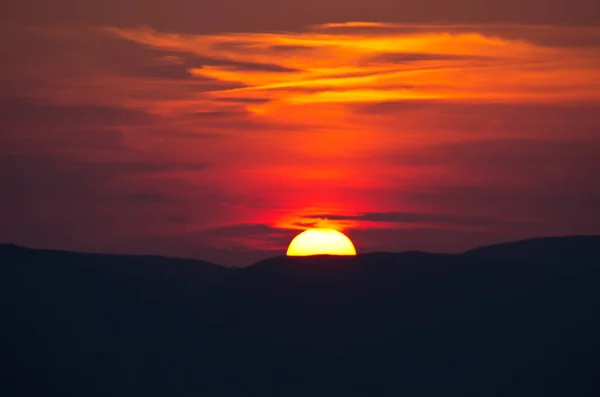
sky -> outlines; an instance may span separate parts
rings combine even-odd
[[[480,245],[539,236],[600,233],[600,6],[596,0],[457,0],[305,0],[299,3],[270,0],[223,0],[215,3],[186,0],[8,0],[0,9],[0,242],[43,248],[114,253],[156,254],[200,259],[239,267],[284,252],[292,238],[307,227],[326,227],[341,230],[353,240],[358,252],[419,250],[455,253]]]

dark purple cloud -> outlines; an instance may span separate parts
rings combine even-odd
[[[419,251],[445,253],[456,253],[465,251],[473,247],[491,244],[502,241],[508,241],[516,239],[523,239],[537,236],[526,230],[508,231],[489,229],[491,230],[479,230],[444,228],[414,227],[406,228],[355,229],[347,232],[348,236],[352,239],[359,253],[367,251],[372,252],[379,252]]]
[[[393,53],[383,53],[375,57],[371,58],[367,61],[374,62],[409,63],[423,61],[478,61],[489,60],[489,57],[467,55],[449,54],[418,53],[404,52],[395,52]]]
[[[393,211],[395,212],[369,212],[356,215],[324,214],[308,214],[303,218],[312,219],[323,219],[339,221],[357,221],[379,223],[399,223],[440,225],[452,227],[466,226],[471,227],[511,226],[516,226],[523,223],[504,219],[498,219],[491,217],[468,215],[455,215],[403,212]]]

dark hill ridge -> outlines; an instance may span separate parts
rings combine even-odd
[[[599,395],[600,353],[600,235],[536,239],[478,248],[462,254],[394,253],[373,253],[350,257],[271,258],[246,268],[226,268],[206,262],[147,256],[104,255],[35,250],[0,244],[0,296],[2,303],[2,363],[9,371],[0,394],[50,396],[338,396],[443,396],[576,396]]]
[[[562,237],[547,237],[535,238],[514,242],[508,242],[474,248],[467,251],[462,254],[445,254],[416,251],[392,252],[371,252],[357,255],[367,261],[386,262],[412,262],[416,261],[425,262],[433,258],[447,258],[461,255],[484,256],[495,258],[513,256],[544,256],[553,258],[567,256],[574,257],[578,260],[585,260],[587,256],[600,255],[600,236],[566,236]],[[34,249],[11,244],[0,244],[0,253],[2,257],[29,255],[68,256],[72,259],[81,259],[83,263],[91,258],[95,261],[103,261],[108,265],[117,262],[126,261],[141,263],[148,267],[150,263],[156,264],[165,263],[181,265],[199,266],[217,272],[216,269],[224,266],[200,260],[184,259],[153,255],[138,255],[100,254],[54,250]],[[308,258],[290,258],[282,256],[266,259],[251,266],[258,267],[271,263],[278,264],[285,260],[294,259],[302,260]],[[353,257],[339,257],[323,255],[322,257],[343,261],[353,260]]]
[[[514,257],[515,259],[522,258],[539,257],[545,260],[550,259],[557,259],[570,258],[579,261],[583,261],[593,258],[597,258],[600,253],[600,236],[566,236],[564,237],[547,237],[530,239],[516,242],[510,242],[481,247],[469,250],[464,254],[499,259]]]

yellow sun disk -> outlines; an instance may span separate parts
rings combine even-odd
[[[301,233],[293,239],[288,248],[287,252],[287,256],[300,256],[323,255],[336,255],[353,256],[357,254],[354,246],[350,239],[341,232],[331,229],[310,229]]]

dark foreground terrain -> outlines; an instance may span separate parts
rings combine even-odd
[[[154,257],[99,255],[25,249],[8,245],[0,246],[1,356],[3,371],[0,395],[55,396],[391,396],[555,396],[568,397],[600,395],[600,236],[539,239],[480,248],[456,256],[413,252],[369,254],[353,257],[274,258],[244,269],[228,269],[204,262]]]

